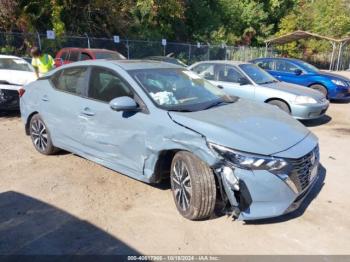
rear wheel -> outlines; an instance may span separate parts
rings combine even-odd
[[[213,171],[202,161],[189,152],[184,151],[180,151],[173,157],[171,168],[171,186],[175,203],[180,214],[186,218],[192,220],[204,219],[210,217],[214,210],[216,199],[216,186]]]
[[[288,104],[284,102],[279,100],[272,100],[268,102],[268,104],[276,106],[282,110],[289,114],[291,113],[288,105],[286,105]]]
[[[316,84],[309,87],[320,92],[326,97],[328,96],[328,92],[327,88],[322,85]]]
[[[59,150],[57,148],[53,146],[49,130],[42,119],[38,113],[31,118],[30,122],[30,126],[29,128],[30,134],[33,144],[37,151],[41,153],[46,155],[50,155],[55,153]]]

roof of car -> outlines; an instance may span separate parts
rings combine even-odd
[[[265,58],[259,58],[251,60],[253,61],[257,61],[267,59],[282,60],[289,61],[300,62],[301,60],[295,58],[291,58],[277,57],[267,57]]]
[[[10,58],[19,59],[23,59],[21,58],[16,56],[8,55],[0,55],[0,58]]]
[[[206,63],[224,64],[236,65],[247,64],[251,64],[248,62],[239,61],[223,60],[212,60],[208,61],[201,61],[195,64]]]
[[[104,66],[112,64],[116,65],[125,70],[151,69],[164,68],[183,68],[183,67],[173,64],[165,62],[158,61],[152,60],[111,60],[100,59],[96,60],[89,60],[76,62],[62,66],[62,68],[65,68],[77,66]],[[58,68],[61,69],[61,67]]]
[[[90,48],[86,48],[72,47],[64,47],[66,48],[62,48],[61,51],[70,50],[79,50],[83,51],[98,52],[117,52],[117,51],[105,49]]]

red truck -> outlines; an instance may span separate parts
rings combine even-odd
[[[62,65],[72,63],[78,61],[91,60],[100,59],[117,60],[121,60],[126,59],[123,55],[115,51],[108,50],[106,49],[98,49],[78,48],[63,48],[56,54],[55,61],[55,66],[58,67]]]

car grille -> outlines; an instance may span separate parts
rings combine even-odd
[[[312,181],[311,180],[311,174],[313,167],[319,163],[319,147],[317,146],[309,153],[303,157],[302,158],[290,160],[291,164],[292,164],[293,168],[289,176],[292,181],[295,185],[296,189],[300,192],[304,190],[309,186]]]

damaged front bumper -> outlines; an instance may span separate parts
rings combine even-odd
[[[315,147],[312,151],[300,158],[290,161],[292,167],[289,173],[277,175],[265,170],[247,170],[234,167],[228,163],[221,163],[220,167],[215,168],[215,173],[220,179],[220,186],[226,199],[229,202],[231,214],[239,220],[255,220],[276,217],[292,212],[299,208],[301,204],[317,181],[319,164],[318,147]]]

